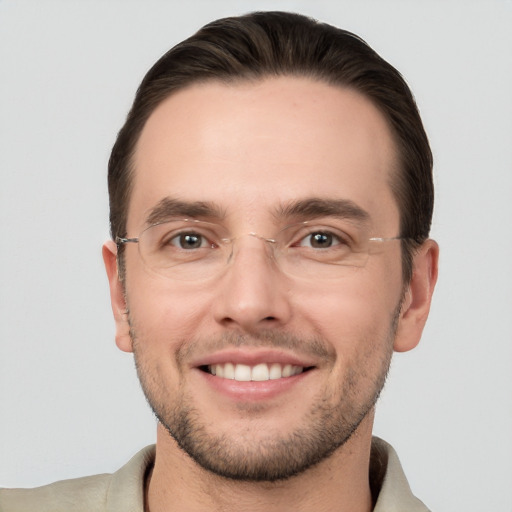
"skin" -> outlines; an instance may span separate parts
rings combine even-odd
[[[276,208],[300,199],[348,199],[367,212],[371,236],[390,237],[398,235],[399,211],[388,184],[396,166],[395,148],[388,126],[379,111],[360,94],[303,78],[284,77],[233,85],[210,83],[192,86],[173,95],[156,108],[143,130],[136,150],[134,185],[128,213],[128,235],[135,238],[146,226],[147,214],[167,196],[187,202],[206,201],[216,206],[223,218],[218,220],[239,238],[233,260],[222,275],[204,281],[178,282],[160,277],[144,268],[135,244],[126,248],[126,282],[118,279],[115,243],[106,242],[103,251],[116,323],[116,343],[122,351],[134,351],[143,388],[161,422],[158,426],[156,462],[147,491],[147,506],[152,512],[175,510],[332,510],[369,511],[372,507],[368,468],[375,400],[383,384],[392,351],[407,351],[417,346],[427,317],[437,274],[438,248],[434,241],[426,241],[415,256],[413,278],[405,287],[402,278],[399,242],[387,243],[361,267],[337,280],[302,280],[285,275],[273,263],[262,240],[241,235],[253,232],[270,237],[288,221],[271,214]],[[219,475],[218,457],[225,453],[224,471],[231,461],[244,460],[253,467],[277,453],[276,462],[288,451],[302,452],[296,447],[278,450],[299,431],[310,438],[332,417],[332,426],[343,425],[335,434],[337,447],[312,467],[298,467],[296,476],[271,482],[237,481]],[[313,368],[282,388],[270,390],[256,383],[217,387],[197,366],[216,357],[250,359],[293,358]],[[212,462],[215,471],[187,455],[168,433],[186,410],[192,411],[194,436],[207,439],[207,453],[220,443],[221,451]],[[311,351],[315,341],[323,350]]]

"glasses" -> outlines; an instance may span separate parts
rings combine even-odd
[[[346,219],[331,219],[306,221],[287,226],[279,231],[274,237],[268,238],[251,232],[246,235],[263,241],[268,247],[268,257],[283,272],[292,276],[317,280],[341,278],[357,268],[364,267],[371,255],[381,251],[384,243],[400,240],[404,237],[381,238],[368,236],[368,232],[357,224]],[[192,219],[181,219],[154,224],[143,230],[138,238],[124,238],[116,237],[116,245],[137,243],[141,259],[146,267],[153,272],[167,278],[188,281],[205,279],[219,275],[234,259],[235,245],[242,237],[231,237],[226,228],[219,224]]]

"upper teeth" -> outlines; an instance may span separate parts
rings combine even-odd
[[[225,363],[212,365],[208,367],[211,374],[228,379],[233,379],[237,381],[262,381],[278,379],[284,377],[288,377],[302,373],[304,369],[302,366],[296,366],[289,364],[282,365],[278,363],[267,364],[263,363],[252,366],[241,364]]]

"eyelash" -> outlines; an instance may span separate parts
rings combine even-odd
[[[311,247],[314,243],[312,239],[315,235],[319,235],[328,237],[332,237],[332,243],[326,248],[316,247],[319,249],[326,249],[340,245],[350,245],[350,241],[348,236],[335,233],[331,230],[318,228],[310,230],[306,233],[297,237],[293,237],[298,241],[289,244],[289,247]],[[214,242],[215,237],[210,237],[198,231],[183,231],[164,238],[161,244],[162,246],[169,245],[185,250],[187,250],[182,243],[183,237],[196,237],[202,239],[199,247],[193,247],[189,249],[200,249],[208,247],[213,248],[217,247],[220,245]],[[309,241],[308,246],[302,243]]]
[[[321,236],[328,237],[332,238],[332,242],[327,248],[339,245],[348,245],[347,239],[331,231],[323,229],[317,229],[309,232],[304,236],[299,239],[297,243],[290,245],[295,246],[301,247],[305,246],[301,243],[309,239],[311,245],[313,245],[313,240],[315,236]]]
[[[171,236],[166,236],[162,241],[162,246],[171,245],[183,249],[185,248],[180,245],[180,240],[187,236],[201,238],[202,242],[199,248],[212,247],[218,246],[212,241],[212,239],[201,233],[196,231],[185,231],[176,233]],[[174,240],[177,243],[173,243]]]

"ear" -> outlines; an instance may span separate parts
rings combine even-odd
[[[105,267],[109,282],[112,311],[114,316],[116,332],[115,337],[116,343],[119,349],[126,352],[133,352],[125,295],[123,284],[119,277],[117,261],[117,246],[111,239],[103,244],[102,253]]]
[[[394,345],[394,350],[398,352],[408,351],[416,347],[419,342],[429,313],[431,301],[438,274],[438,266],[439,248],[435,240],[426,240],[413,257],[413,271],[411,280],[405,292],[397,329]]]

